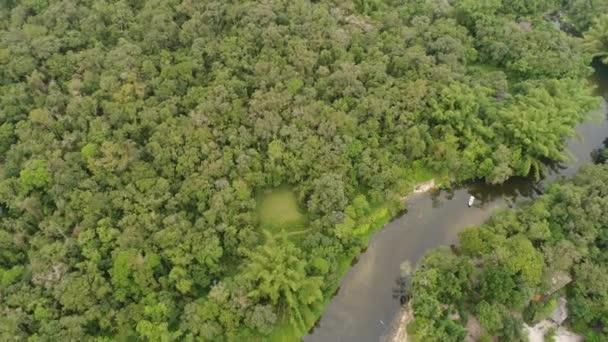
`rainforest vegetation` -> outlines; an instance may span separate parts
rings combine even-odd
[[[593,57],[599,58],[604,64],[608,64],[608,1],[604,0],[573,0],[567,2],[567,23],[572,26],[575,31],[584,34],[586,50],[593,54]]]
[[[484,225],[466,230],[460,234],[460,245],[455,251],[445,248],[435,250],[427,254],[416,270],[411,281],[411,302],[416,318],[409,326],[410,332],[421,341],[463,341],[466,334],[465,327],[469,315],[475,316],[484,330],[483,340],[491,340],[491,336],[498,337],[500,341],[525,341],[522,318],[530,324],[548,317],[556,307],[557,297],[566,295],[569,314],[567,324],[575,331],[584,335],[586,341],[606,341],[608,336],[608,259],[605,250],[608,243],[608,164],[584,166],[572,180],[559,182],[549,187],[545,194],[536,201],[521,204],[519,210],[507,210],[495,215]],[[573,280],[563,288],[569,278]]]
[[[593,56],[602,57],[606,46],[606,20],[599,9],[606,1],[510,0],[315,0],[218,1],[214,0],[2,0],[0,8],[0,340],[62,341],[297,340],[314,322],[355,255],[366,245],[369,235],[402,208],[398,201],[416,182],[434,176],[453,181],[479,179],[498,184],[513,176],[540,176],[546,162],[564,160],[563,141],[598,103],[587,81]],[[521,305],[529,292],[542,284],[547,255],[566,259],[552,267],[588,274],[570,287],[575,308],[591,302],[592,308],[575,310],[575,323],[603,326],[598,299],[608,281],[586,284],[588,277],[606,277],[600,253],[605,234],[598,229],[606,193],[605,171],[599,167],[583,172],[572,184],[555,186],[542,201],[521,212],[501,215],[509,224],[493,233],[510,263],[483,276],[490,280],[503,279],[526,286],[511,297],[515,285],[498,294],[481,292],[489,303],[502,302],[488,311]],[[437,302],[466,297],[476,283],[467,283],[475,270],[470,260],[484,256],[488,247],[463,245],[463,256],[449,256],[461,274],[446,273],[445,285],[467,280],[457,297],[431,293],[427,320],[439,333],[461,329],[451,323],[442,329]],[[562,31],[551,19],[556,12],[585,35],[580,37]],[[485,239],[468,232],[471,243]],[[490,332],[505,331],[503,326],[491,326]],[[546,207],[555,198],[556,209]],[[511,249],[529,254],[512,255]]]

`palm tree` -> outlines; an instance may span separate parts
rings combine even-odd
[[[306,271],[306,262],[303,258],[300,250],[283,236],[274,237],[266,232],[266,243],[253,251],[247,251],[248,260],[244,266],[243,278],[254,286],[248,294],[249,297],[258,300],[267,300],[272,304],[281,307],[286,307],[289,311],[290,320],[297,326],[303,326],[304,321],[300,309],[322,299],[322,277],[310,277]]]

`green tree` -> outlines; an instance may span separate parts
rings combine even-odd
[[[494,334],[503,328],[503,317],[502,308],[498,305],[493,305],[483,300],[476,308],[476,315],[482,327],[489,333],[493,335]]]
[[[277,239],[267,234],[267,242],[254,251],[247,252],[248,259],[243,266],[242,278],[250,288],[248,296],[258,302],[266,300],[275,305],[279,304],[286,306],[292,315],[293,324],[302,324],[303,320],[301,312],[302,307],[312,304],[322,299],[321,287],[322,283],[322,278],[315,276],[307,276],[306,262],[299,258],[301,251],[286,239]]]
[[[51,182],[51,175],[48,170],[48,165],[46,161],[42,160],[32,160],[26,164],[24,168],[20,171],[20,177],[19,177],[21,186],[24,192],[28,192],[34,189],[40,189],[44,190]]]
[[[604,14],[595,20],[592,25],[590,29],[586,32],[584,36],[585,40],[585,48],[592,54],[594,58],[599,58],[604,64],[608,64],[608,14]]]

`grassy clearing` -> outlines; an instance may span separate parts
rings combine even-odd
[[[437,177],[437,176],[424,167],[423,167],[421,162],[418,161],[413,163],[411,167],[406,168],[406,173],[405,177],[407,181],[413,184],[413,185],[425,182]]]
[[[263,195],[259,199],[258,213],[262,227],[271,231],[278,231],[283,230],[290,231],[304,228],[307,220],[300,210],[295,194],[290,189],[282,188]]]

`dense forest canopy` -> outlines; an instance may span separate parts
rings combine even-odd
[[[608,337],[608,260],[605,250],[608,242],[608,164],[585,167],[572,179],[550,186],[545,195],[535,202],[522,204],[520,210],[508,210],[495,215],[489,222],[479,227],[469,229],[460,234],[460,246],[456,253],[446,248],[429,252],[415,271],[412,281],[412,305],[416,318],[409,328],[413,335],[423,341],[463,341],[466,334],[464,327],[470,315],[475,316],[483,328],[484,340],[491,340],[490,336],[498,337],[500,341],[526,341],[523,331],[522,318],[530,324],[548,317],[556,307],[558,296],[567,296],[570,317],[567,322],[572,329],[584,335],[587,341],[606,341]],[[561,288],[559,279],[573,279],[565,288]],[[453,319],[453,313],[459,313],[458,319]]]
[[[563,141],[598,103],[586,81],[597,44],[560,31],[547,17],[562,8],[568,21],[595,38],[594,13],[584,1],[518,0],[405,0],[276,0],[254,1],[130,0],[7,0],[0,2],[0,305],[0,339],[65,340],[214,340],[263,337],[285,321],[301,335],[316,319],[309,309],[331,296],[343,259],[360,250],[368,233],[399,208],[386,204],[406,193],[420,172],[445,175],[456,182],[476,178],[499,184],[512,176],[539,175],[545,162],[564,160]],[[266,229],[258,214],[260,193],[283,186],[293,190],[299,208],[292,210],[307,233],[291,235],[278,228]]]
[[[585,40],[585,46],[587,51],[591,52],[594,57],[600,58],[604,64],[608,64],[608,1],[604,0],[568,0],[564,2],[564,14],[567,25],[571,26],[573,30],[580,34],[584,34]]]

